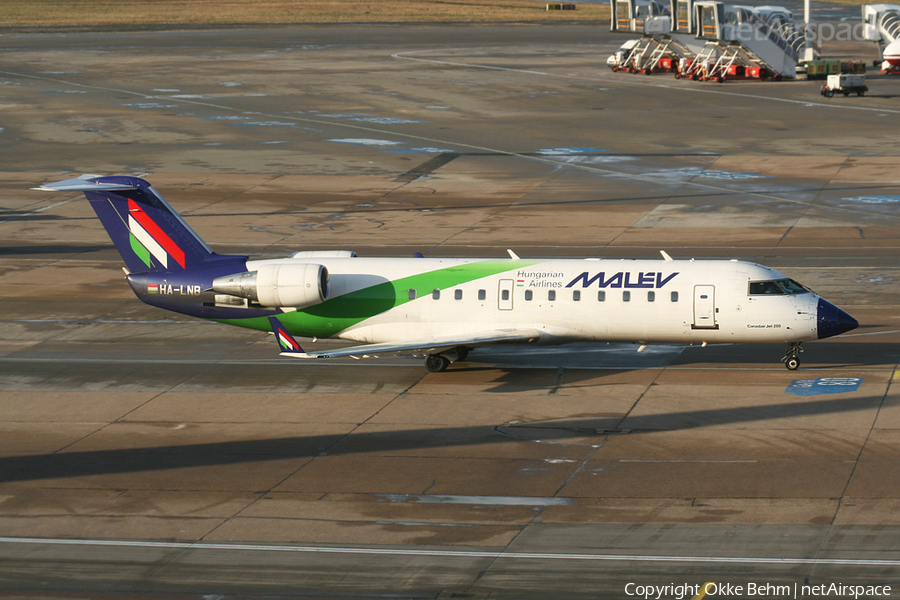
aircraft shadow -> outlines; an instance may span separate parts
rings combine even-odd
[[[421,429],[356,433],[348,435],[318,435],[137,448],[66,452],[0,458],[0,483],[75,478],[114,474],[197,468],[292,459],[308,459],[321,455],[352,455],[489,444],[522,443],[520,439],[499,433],[491,425],[457,427],[430,427]],[[871,409],[883,401],[879,395],[857,398],[833,398],[785,402],[778,404],[676,412],[661,414],[628,416],[624,422],[632,435],[664,430],[684,430],[785,418],[809,417]],[[598,431],[598,423],[609,423],[609,418],[587,417],[531,424],[536,428],[553,428],[553,440],[558,443],[570,438],[584,438],[586,433],[602,435],[604,428]],[[517,424],[520,429],[528,424]]]

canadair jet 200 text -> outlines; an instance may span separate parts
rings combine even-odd
[[[844,311],[771,268],[734,260],[673,260],[663,252],[663,260],[555,260],[521,259],[511,252],[508,259],[363,258],[350,251],[297,252],[289,258],[262,260],[214,253],[148,182],[131,176],[86,176],[35,188],[54,192],[83,191],[127,265],[127,280],[139,299],[148,304],[192,316],[275,333],[283,355],[302,358],[404,354],[425,355],[428,371],[442,371],[477,346],[518,343],[551,344],[580,341],[690,344],[787,342],[788,346],[783,360],[789,370],[798,368],[801,342],[834,336],[858,327],[858,322]],[[323,352],[304,352],[293,336],[350,340],[360,345]]]

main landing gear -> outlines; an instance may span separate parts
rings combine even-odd
[[[439,354],[430,354],[426,356],[425,362],[425,366],[428,371],[434,373],[442,372],[446,370],[452,362],[464,361],[468,355],[469,349],[465,347],[459,347],[450,351]]]
[[[793,342],[788,344],[788,347],[785,355],[782,360],[788,370],[797,370],[800,365],[799,354],[804,351],[799,342]]]

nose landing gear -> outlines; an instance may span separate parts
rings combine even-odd
[[[799,354],[804,351],[799,342],[793,342],[788,344],[788,347],[785,355],[782,360],[788,370],[797,370],[800,365]]]

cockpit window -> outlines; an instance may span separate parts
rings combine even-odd
[[[799,283],[793,280],[789,279],[784,279],[782,280],[778,280],[779,285],[784,289],[787,294],[801,294],[811,292],[809,290]]]
[[[792,295],[808,293],[810,291],[794,280],[788,279],[750,282],[749,287],[749,295]]]

